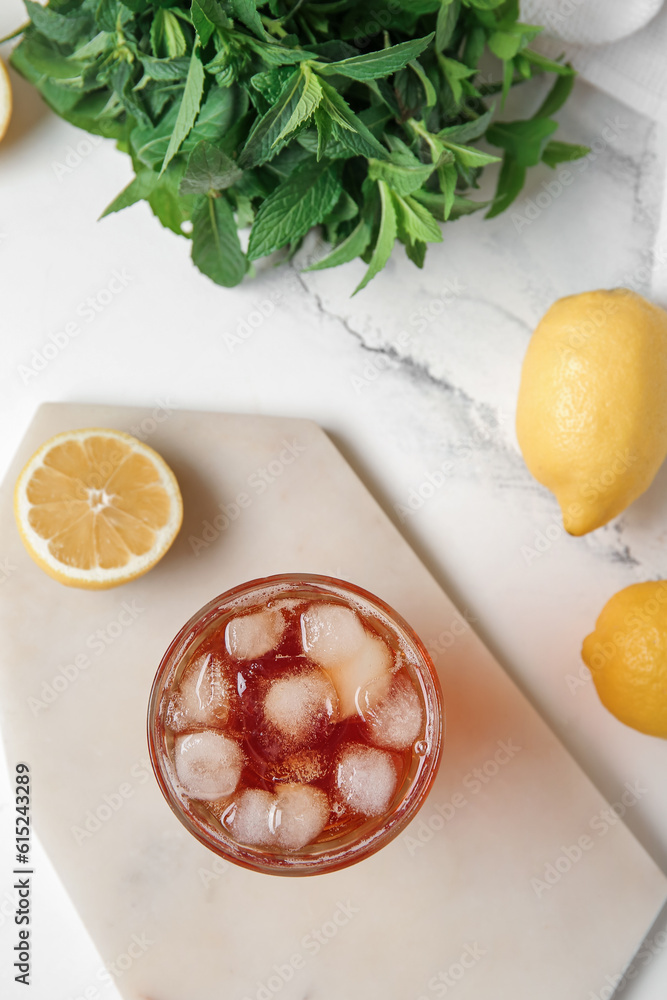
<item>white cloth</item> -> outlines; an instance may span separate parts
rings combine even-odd
[[[543,25],[549,34],[566,42],[581,45],[605,45],[626,37],[644,27],[658,12],[663,5],[663,0],[521,0],[521,16],[526,22]]]
[[[545,30],[535,42],[535,47],[552,58],[564,54],[584,79],[647,116],[667,124],[667,7],[662,0],[546,0],[521,0],[521,17],[526,22],[544,25]]]

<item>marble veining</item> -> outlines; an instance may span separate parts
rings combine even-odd
[[[648,791],[622,820],[663,868],[667,870],[667,797],[665,745],[623,728],[602,710],[579,658],[580,644],[606,599],[627,583],[665,575],[667,470],[617,522],[581,540],[564,536],[555,499],[527,474],[513,436],[514,403],[523,353],[533,326],[556,297],[591,288],[627,284],[666,303],[667,228],[659,228],[665,176],[665,130],[580,81],[562,114],[562,138],[595,146],[590,158],[568,169],[534,169],[512,211],[494,221],[475,215],[444,227],[444,243],[430,248],[424,271],[417,270],[398,249],[387,270],[354,300],[348,297],[365,270],[359,261],[337,271],[296,274],[296,267],[317,249],[317,236],[308,239],[290,267],[264,269],[237,290],[217,289],[189,264],[189,244],[162,230],[142,204],[97,223],[101,210],[131,178],[126,158],[105,141],[94,146],[72,173],[58,179],[52,169],[84,136],[31,103],[28,88],[17,92],[32,128],[0,151],[0,266],[3,278],[3,402],[9,415],[0,448],[5,468],[40,402],[54,399],[141,404],[133,423],[149,444],[172,450],[169,422],[179,409],[275,414],[313,419],[330,432],[379,502],[461,610],[445,614],[434,633],[448,643],[452,624],[470,622],[609,802],[617,801],[627,783],[639,780]],[[35,848],[41,895],[37,911],[35,1000],[74,1000],[96,985],[101,1000],[117,1000],[117,989],[99,979],[101,960],[38,843]],[[160,917],[161,865],[170,865],[178,884],[206,861],[181,853],[180,831],[169,832],[166,810],[158,832],[136,838],[145,802],[118,822],[132,850],[122,877],[132,920],[143,905],[151,921]],[[193,534],[234,496],[234,481],[203,476],[189,493]],[[667,952],[656,953],[626,993],[629,1000],[663,1000]],[[80,303],[104,287],[115,269],[128,274],[127,288],[88,325],[76,312]],[[56,332],[77,321],[80,331],[45,367],[26,378],[19,373]],[[22,591],[26,577],[2,541],[2,595]],[[239,884],[209,867],[201,899],[214,905]],[[356,558],[339,544],[326,557],[324,570],[346,576],[358,574]],[[544,94],[540,86],[513,96],[506,117],[530,115]],[[187,989],[144,982],[139,994],[152,1000],[193,1000]],[[48,678],[86,637],[67,635],[43,668]],[[311,964],[293,999],[318,998],[318,974]],[[428,978],[446,967],[438,964],[410,983],[402,998],[428,994]],[[101,660],[81,686],[111,684],[113,676]],[[480,1000],[475,975],[485,974],[481,960],[457,996]],[[125,595],[116,594],[96,604],[95,628]],[[280,930],[276,961],[301,943]],[[11,951],[11,921],[0,922],[0,949]],[[0,12],[4,31],[24,17],[16,0],[13,15]],[[196,573],[188,599],[192,610],[211,594],[198,592]],[[435,476],[440,487],[420,505],[418,491]],[[314,902],[302,891],[291,903],[313,914]],[[102,956],[109,963],[128,946],[120,938]],[[9,875],[0,873],[0,901],[12,896]],[[253,969],[252,958],[240,948],[233,965]],[[484,892],[483,873],[475,872],[469,891]],[[488,199],[493,187],[491,170],[477,196]],[[0,792],[4,817],[10,816],[8,787]],[[494,883],[496,901],[506,899],[509,886]],[[255,327],[247,323],[261,305],[266,317]],[[599,997],[608,986],[604,976],[591,987]],[[361,914],[355,927],[376,940]],[[437,886],[426,890],[429,904],[438,905]],[[184,476],[193,476],[192,461],[181,458]],[[202,564],[215,557],[213,545],[201,553]],[[243,884],[249,899],[256,899],[257,885]],[[393,578],[394,567],[386,565],[380,584]],[[567,950],[585,966],[573,940]],[[502,945],[511,953],[510,927]],[[612,139],[600,138],[608,122]]]

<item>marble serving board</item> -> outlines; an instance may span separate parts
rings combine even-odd
[[[321,429],[307,420],[50,403],[38,411],[5,482],[0,522],[11,579],[3,590],[1,659],[2,727],[10,766],[22,759],[32,766],[34,826],[106,963],[84,996],[98,1000],[113,982],[127,1000],[421,1000],[453,995],[462,1000],[588,1000],[622,972],[666,898],[667,880],[617,816],[642,794],[628,786],[623,803],[611,808],[475,635],[465,611],[456,609]],[[439,777],[421,813],[400,837],[374,857],[346,871],[307,879],[261,876],[221,862],[186,832],[163,800],[147,764],[145,713],[151,682],[162,653],[183,622],[209,598],[242,581],[278,572],[316,572],[343,577],[373,591],[401,612],[425,640],[439,668],[446,707],[446,740]],[[34,566],[18,540],[11,511],[12,484],[26,459],[43,440],[58,431],[85,426],[111,427],[135,433],[165,456],[182,485],[186,515],[180,537],[157,569],[125,587],[101,593],[63,588]]]

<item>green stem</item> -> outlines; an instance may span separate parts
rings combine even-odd
[[[425,127],[414,119],[409,119],[406,124],[414,133],[427,142],[431,152],[433,162],[435,163],[440,159],[441,151],[438,146],[442,144],[431,135]]]
[[[306,0],[298,0],[293,9],[290,11],[281,19],[282,23],[287,23],[293,18],[305,1]]]
[[[302,16],[299,23],[302,29],[306,34],[310,43],[314,45],[317,44],[317,39],[306,19],[305,16]]]
[[[271,34],[280,39],[286,37],[289,33],[282,27],[282,23],[278,20],[275,20],[264,15],[261,15],[261,20],[264,25]]]

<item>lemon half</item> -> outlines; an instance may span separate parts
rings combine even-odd
[[[25,466],[18,479],[15,492],[15,515],[21,537],[30,555],[41,568],[62,584],[89,589],[105,589],[130,581],[151,569],[169,549],[181,526],[183,509],[181,495],[175,476],[159,454],[132,436],[115,430],[84,429],[60,433],[43,444]]]
[[[12,112],[12,91],[9,76],[4,62],[0,58],[0,142],[4,137],[8,128]]]

